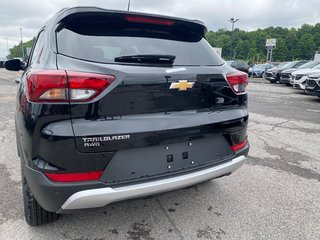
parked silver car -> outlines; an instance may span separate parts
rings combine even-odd
[[[279,82],[282,83],[289,85],[292,85],[292,73],[298,70],[304,69],[308,69],[312,68],[316,66],[320,63],[319,61],[311,61],[304,64],[297,68],[293,68],[285,70],[281,73]]]
[[[253,77],[264,78],[265,74],[266,71],[271,68],[275,67],[276,66],[270,63],[266,63],[264,64],[257,64],[252,67],[250,67],[248,71],[248,75]]]

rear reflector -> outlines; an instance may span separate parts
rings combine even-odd
[[[230,73],[226,75],[227,79],[227,80],[231,86],[233,90],[236,94],[242,94],[246,92],[246,87],[248,84],[248,76],[246,73],[239,71],[231,73]]]
[[[46,177],[55,182],[72,182],[89,181],[101,179],[100,178],[102,174],[102,171],[97,171],[95,172],[76,173],[44,173]]]
[[[108,87],[115,79],[115,77],[111,75],[97,74],[93,73],[77,72],[58,70],[35,70],[37,71],[32,71],[27,74],[27,99],[32,102],[69,102],[67,101],[76,102],[81,102],[90,100],[96,97]]]
[[[238,144],[231,146],[231,148],[233,151],[237,151],[242,149],[247,146],[248,142],[247,138],[246,140],[242,141]]]
[[[175,22],[170,20],[158,18],[149,17],[137,16],[133,16],[129,15],[131,16],[126,16],[127,21],[131,22],[140,23],[144,23],[158,25],[172,26]]]

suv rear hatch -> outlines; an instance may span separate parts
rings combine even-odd
[[[224,66],[224,62],[204,39],[205,27],[199,23],[172,18],[161,18],[153,16],[134,15],[127,13],[103,12],[105,13],[74,14],[65,18],[61,23],[57,33],[58,56],[57,61],[58,69],[114,76],[113,82],[95,98],[85,102],[70,102],[71,116],[76,148],[82,153],[117,152],[108,164],[102,179],[109,183],[116,183],[142,179],[194,168],[227,160],[235,154],[230,147],[246,138],[247,113],[244,107],[246,103],[246,95],[237,95],[226,80],[225,75],[229,68]]]

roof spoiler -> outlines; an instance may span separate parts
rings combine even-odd
[[[133,12],[120,11],[108,10],[99,8],[87,7],[77,7],[73,8],[70,8],[60,12],[59,15],[60,15],[57,19],[57,24],[66,24],[83,19],[87,19],[91,18],[92,20],[112,22],[117,22],[130,23],[135,25],[154,26],[161,28],[165,28],[169,29],[172,28],[182,30],[199,36],[204,37],[207,31],[207,29],[203,22],[196,20],[191,20],[180,18],[171,17],[159,15],[141,13]]]

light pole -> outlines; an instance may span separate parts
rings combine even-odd
[[[128,1],[128,6],[127,11],[130,11],[130,8],[131,0]]]
[[[232,24],[231,40],[231,46],[230,55],[230,59],[233,58],[234,58],[233,51],[234,53],[233,48],[233,36],[234,26],[237,21],[239,21],[239,19],[231,18],[229,20]]]
[[[21,45],[22,57],[24,61],[24,52],[23,41],[22,32],[22,28],[19,28],[21,36]]]
[[[232,23],[232,32],[234,29],[234,24],[238,21],[240,20],[238,19],[232,18],[231,17],[229,21]]]

